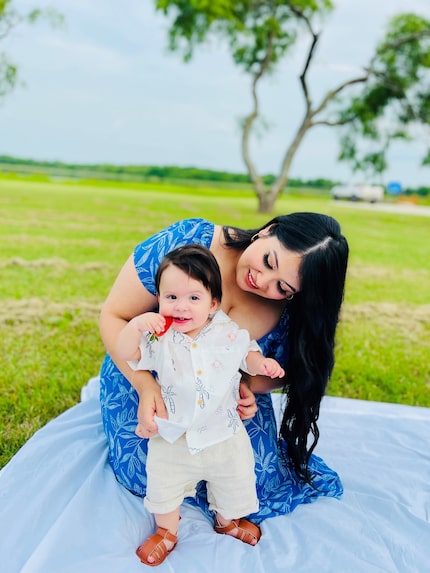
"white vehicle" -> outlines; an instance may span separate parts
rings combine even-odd
[[[349,185],[339,185],[332,188],[331,193],[332,198],[336,200],[341,199],[345,199],[353,201],[360,201],[358,200],[366,201],[373,203],[384,200],[384,187],[380,186],[360,184],[351,184]]]

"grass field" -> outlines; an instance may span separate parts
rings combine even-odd
[[[97,373],[104,354],[97,324],[99,309],[119,269],[138,241],[179,218],[202,216],[219,223],[248,227],[262,225],[268,217],[256,213],[257,204],[253,194],[242,190],[145,184],[41,182],[0,177],[1,243],[0,319],[1,347],[0,395],[0,467],[43,424],[79,401],[81,386]],[[351,253],[346,295],[337,341],[337,361],[328,394],[354,398],[430,406],[430,362],[428,358],[430,333],[430,218],[350,209],[322,197],[285,196],[278,201],[274,215],[298,210],[317,211],[331,214],[339,220],[350,243]]]

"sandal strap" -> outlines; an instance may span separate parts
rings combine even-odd
[[[261,532],[260,528],[256,525],[245,519],[239,519],[238,529],[239,533],[237,537],[242,541],[249,544],[252,540],[258,542],[261,536]]]
[[[214,528],[217,533],[222,534],[228,534],[235,529],[237,529],[237,534],[233,536],[245,543],[250,544],[254,539],[257,543],[261,536],[261,532],[260,528],[256,525],[245,519],[240,519],[238,520],[232,520],[230,524],[223,526],[218,523],[216,523]]]
[[[142,562],[150,566],[155,566],[161,564],[167,556],[173,549],[177,542],[177,535],[172,534],[169,530],[161,527],[158,527],[155,533],[150,536],[144,543],[137,548],[136,553]],[[164,541],[165,540],[169,541],[174,544],[172,548],[168,550]],[[154,559],[153,563],[148,562],[148,557],[150,556]]]
[[[163,539],[165,539],[173,543],[177,543],[178,538],[177,537],[177,536],[172,533],[167,529],[159,526],[156,531],[155,535],[159,535],[163,537]]]
[[[214,528],[217,533],[222,534],[227,534],[233,530],[234,529],[239,528],[239,522],[236,520],[232,520],[228,525],[224,526],[223,526],[217,522],[216,523]]]

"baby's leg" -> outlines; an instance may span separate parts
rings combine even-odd
[[[178,531],[178,526],[180,518],[180,506],[178,508],[171,512],[164,514],[156,514],[154,515],[157,526],[166,529],[171,533],[176,536]]]
[[[261,534],[259,527],[247,520],[238,517],[252,514],[258,511],[259,503],[256,492],[254,465],[254,456],[248,435],[243,426],[237,433],[227,440],[210,447],[210,457],[207,468],[207,495],[210,509],[216,512],[215,529],[218,533],[225,534],[235,537],[248,544],[255,545],[259,541]]]

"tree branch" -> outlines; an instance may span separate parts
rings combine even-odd
[[[310,125],[310,127],[321,126],[326,126],[331,127],[342,126],[347,124],[353,121],[354,118],[351,117],[351,118],[334,121],[324,120],[319,120],[314,122],[312,121]]]
[[[422,39],[426,37],[430,37],[430,30],[428,29],[406,35],[401,37],[396,40],[391,42],[387,42],[381,45],[378,49],[378,53],[384,52],[388,50],[395,50],[404,45],[413,41]]]
[[[300,10],[297,7],[290,5],[291,10],[299,19],[303,20],[308,30],[312,37],[312,41],[307,56],[303,70],[300,76],[300,81],[305,98],[307,110],[311,109],[311,101],[308,88],[306,76],[310,67],[311,62],[313,58],[316,47],[319,40],[319,34],[313,31],[312,25],[308,17]]]
[[[343,90],[352,85],[367,82],[370,76],[370,70],[364,76],[356,78],[351,79],[344,82],[334,89],[329,91],[323,99],[319,106],[312,111],[312,117],[317,115],[326,107],[328,103],[343,91]]]

